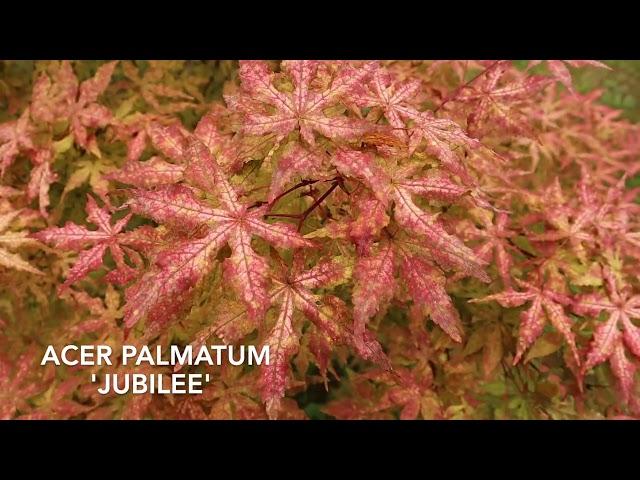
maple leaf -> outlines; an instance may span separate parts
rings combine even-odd
[[[290,269],[279,259],[280,264],[271,275],[272,285],[268,294],[270,303],[278,309],[277,317],[264,342],[270,349],[270,363],[261,366],[258,384],[270,418],[278,418],[281,413],[281,403],[289,383],[291,358],[299,351],[302,336],[307,336],[311,344],[319,342],[314,352],[318,366],[325,378],[331,346],[344,344],[353,347],[360,356],[387,368],[391,367],[373,333],[368,331],[361,334],[362,340],[358,341],[354,328],[349,325],[345,305],[341,300],[330,295],[319,295],[312,292],[316,289],[326,289],[348,280],[348,270],[341,259],[321,259],[313,268],[305,269],[303,255],[295,254]],[[216,312],[217,321],[197,334],[192,345],[199,346],[204,344],[211,335],[216,334],[227,343],[235,343],[260,325],[249,316],[246,306],[226,302]],[[296,312],[301,312],[316,328],[303,330],[297,319]]]
[[[267,410],[272,418],[277,415],[280,399],[284,396],[289,369],[290,357],[296,353],[298,346],[298,336],[294,329],[292,321],[293,313],[293,300],[291,292],[285,292],[282,297],[282,308],[275,325],[270,333],[266,342],[270,350],[270,365],[264,369],[261,378],[261,389],[263,401],[265,401]]]
[[[165,83],[172,77],[166,73],[175,68],[174,62],[156,61],[149,61],[149,65],[141,76],[139,69],[132,61],[122,62],[123,72],[128,81],[127,89],[135,91],[140,96],[156,111],[163,114],[174,114],[188,108],[197,107],[196,99],[178,86],[168,85]],[[163,99],[169,100],[169,102],[162,102]]]
[[[640,211],[638,204],[634,200],[638,192],[625,188],[626,179],[624,175],[614,184],[603,191],[598,191],[594,185],[592,176],[583,169],[582,176],[578,184],[578,191],[582,210],[591,212],[591,223],[595,231],[594,235],[597,239],[600,248],[610,251],[619,251],[632,256],[638,257],[639,236],[637,222],[633,221]]]
[[[128,204],[133,212],[148,216],[161,223],[195,227],[202,231],[198,238],[185,240],[174,247],[159,254],[156,263],[158,268],[145,274],[138,284],[127,290],[127,304],[125,312],[125,323],[129,329],[148,312],[151,322],[161,321],[175,312],[181,302],[176,299],[186,297],[197,281],[209,272],[212,266],[211,258],[225,243],[231,247],[232,255],[223,262],[224,275],[247,307],[251,318],[262,318],[269,305],[267,290],[267,262],[252,249],[251,242],[253,235],[259,236],[269,243],[282,248],[312,247],[313,243],[302,238],[290,224],[278,223],[270,224],[262,221],[263,209],[250,210],[239,201],[237,192],[228,181],[209,150],[201,141],[194,137],[189,142],[186,154],[188,159],[184,177],[195,186],[207,192],[216,193],[222,208],[215,208],[197,199],[189,188],[177,185],[149,191],[134,191]]]
[[[564,312],[564,306],[570,306],[572,302],[571,298],[543,285],[537,285],[515,278],[516,283],[525,291],[509,290],[470,302],[478,302],[495,301],[504,307],[509,308],[519,307],[527,302],[531,302],[531,306],[520,314],[521,321],[518,342],[513,364],[517,364],[525,352],[542,333],[547,320],[562,334],[570,348],[576,363],[581,364],[575,341],[575,336],[571,329],[571,321]]]
[[[378,107],[382,109],[389,124],[400,131],[396,133],[408,141],[408,135],[405,130],[406,124],[402,118],[419,113],[407,102],[417,94],[422,84],[419,80],[409,80],[402,82],[396,82],[393,74],[385,69],[379,67],[374,73],[370,81],[362,86],[353,90],[347,98],[362,108]]]
[[[245,114],[243,128],[246,133],[260,135],[267,133],[276,133],[280,139],[298,128],[302,138],[311,146],[315,145],[314,130],[331,139],[354,139],[369,128],[365,122],[344,116],[326,116],[324,110],[335,105],[369,75],[376,67],[375,62],[370,62],[359,68],[352,68],[347,65],[341,65],[329,86],[324,89],[314,88],[314,81],[318,79],[319,61],[284,61],[281,66],[283,71],[293,82],[293,92],[280,91],[274,84],[275,76],[265,61],[240,61],[240,78],[243,92],[240,96],[225,98],[231,108]],[[267,107],[276,111],[270,115]]]
[[[86,158],[81,159],[76,162],[77,167],[67,180],[61,198],[60,203],[62,203],[69,192],[88,182],[92,189],[105,203],[109,203],[108,193],[109,191],[109,184],[107,176],[115,167],[103,160]]]
[[[171,184],[177,183],[183,179],[184,166],[174,164],[167,162],[157,155],[146,161],[132,161],[128,162],[121,168],[105,175],[104,178],[108,180],[114,180],[141,188],[151,188],[155,186]]]
[[[81,321],[68,329],[66,338],[70,340],[75,340],[88,333],[93,333],[98,332],[104,335],[111,335],[122,340],[122,331],[117,324],[116,320],[122,317],[122,309],[119,307],[120,303],[120,295],[111,284],[107,284],[104,301],[98,297],[92,297],[84,291],[78,291],[71,289],[65,291],[75,304],[87,310],[90,314],[89,318],[85,318]]]
[[[147,132],[154,147],[169,158],[179,163],[183,163],[185,159],[185,150],[189,134],[179,123],[173,123],[166,126],[155,123],[151,123],[147,128]]]
[[[399,290],[398,282],[395,277],[398,271],[415,305],[421,314],[428,316],[456,342],[462,342],[462,329],[459,316],[445,288],[446,279],[443,273],[429,261],[420,256],[422,245],[417,245],[410,240],[406,240],[396,236],[390,241],[384,241],[372,247],[368,253],[358,256],[354,270],[354,289],[353,293],[354,313],[354,330],[358,335],[363,331],[370,318],[382,311]]]
[[[514,246],[508,240],[515,236],[515,232],[508,228],[509,218],[507,214],[503,212],[497,213],[492,219],[490,213],[484,210],[477,210],[472,212],[473,217],[478,220],[482,228],[478,228],[474,225],[467,224],[465,227],[461,227],[463,235],[470,239],[480,239],[485,241],[475,249],[476,256],[484,261],[489,262],[495,259],[495,263],[499,274],[505,289],[511,290],[512,286],[510,270],[513,260],[510,251],[515,250]]]
[[[462,342],[461,334],[462,330],[461,323],[458,313],[445,289],[446,278],[438,269],[431,264],[402,250],[401,265],[401,271],[415,305],[419,306],[422,310],[428,312],[431,319],[448,335],[456,342]]]
[[[51,227],[32,234],[32,237],[61,249],[80,252],[76,261],[68,273],[65,282],[61,285],[60,290],[64,290],[74,283],[102,266],[104,253],[109,249],[118,269],[109,273],[107,278],[118,283],[126,283],[134,274],[134,270],[125,263],[125,252],[121,244],[125,237],[121,233],[131,218],[131,213],[111,226],[111,215],[106,208],[98,206],[92,196],[88,195],[86,207],[87,220],[97,226],[98,230],[90,230],[83,226],[68,221],[63,227]],[[92,246],[87,250],[83,250],[87,246]]]
[[[374,239],[382,233],[382,229],[388,225],[390,220],[385,204],[376,198],[374,194],[368,190],[362,189],[351,196],[354,209],[352,216],[353,220],[344,227],[348,230],[348,238],[355,243],[359,253],[366,253]]]
[[[135,112],[122,118],[116,117],[112,123],[114,128],[116,138],[127,143],[127,158],[128,162],[138,161],[150,141],[156,149],[162,151],[162,145],[153,144],[153,140],[158,140],[158,135],[152,135],[158,132],[158,127],[162,126],[166,127],[176,124],[175,120],[171,117],[148,113]]]
[[[488,283],[489,278],[484,270],[485,263],[476,257],[472,250],[465,246],[460,239],[447,233],[435,215],[424,211],[414,203],[412,196],[417,195],[434,199],[453,198],[462,196],[469,189],[457,185],[443,175],[433,174],[417,179],[406,178],[414,169],[402,169],[391,179],[374,161],[373,155],[365,152],[340,150],[331,159],[341,173],[363,180],[381,203],[387,207],[393,199],[394,205],[394,219],[402,228],[431,242],[430,251],[437,261],[448,267],[454,267],[468,275],[474,276]]]
[[[596,240],[596,229],[603,226],[605,215],[615,207],[613,203],[616,197],[620,196],[621,186],[610,189],[603,202],[587,184],[588,178],[583,177],[578,186],[578,196],[573,198],[571,202],[566,200],[562,191],[557,177],[549,191],[551,196],[540,199],[540,203],[545,206],[543,213],[545,219],[555,229],[540,234],[530,235],[530,240],[538,242],[555,242],[568,241],[572,249],[583,263],[588,255],[584,244],[592,246]],[[554,199],[554,204],[549,204],[550,197]],[[576,206],[576,199],[581,202]],[[630,208],[626,204],[623,208]]]
[[[319,262],[312,270],[300,271],[303,265],[295,265],[292,273],[284,272],[274,279],[270,296],[272,303],[281,305],[275,324],[264,343],[270,347],[270,363],[261,367],[260,384],[261,394],[270,418],[276,418],[281,400],[285,393],[290,369],[290,359],[299,349],[299,336],[294,325],[294,314],[297,309],[328,334],[333,341],[341,340],[339,331],[335,329],[334,324],[323,309],[318,306],[318,297],[312,293],[311,289],[325,286],[341,278],[344,273],[343,267],[336,261]]]
[[[194,130],[194,135],[199,139],[207,146],[217,162],[225,172],[234,173],[243,167],[245,161],[249,158],[258,150],[271,140],[270,136],[265,136],[264,140],[260,140],[252,145],[249,140],[240,135],[233,136],[225,132],[225,125],[228,121],[228,112],[222,106],[218,105],[212,107],[199,121]],[[270,153],[266,155],[265,160],[269,157]]]
[[[66,61],[59,64],[50,75],[46,73],[41,73],[34,83],[31,100],[31,108],[33,119],[39,122],[50,123],[67,116],[70,102],[76,98],[78,87],[78,81],[70,62]]]
[[[471,107],[472,111],[467,118],[468,128],[472,135],[477,136],[489,129],[491,124],[493,130],[497,126],[517,133],[530,132],[529,122],[517,108],[519,104],[544,88],[549,82],[548,77],[536,76],[528,76],[508,82],[500,87],[499,84],[507,72],[514,73],[508,61],[497,61],[484,70],[482,76],[478,76],[479,81],[466,84],[456,95],[454,99],[457,102],[463,102]]]
[[[361,357],[389,368],[389,363],[372,332],[365,332],[363,342],[358,342],[348,316],[344,302],[334,296],[315,294],[313,290],[326,289],[348,280],[348,269],[341,258],[320,260],[311,269],[305,269],[303,254],[295,253],[291,267],[286,266],[278,256],[277,268],[272,270],[269,294],[270,304],[277,308],[277,316],[263,343],[270,347],[270,363],[261,367],[258,384],[270,418],[280,417],[282,400],[289,383],[291,358],[299,351],[302,337],[306,337],[322,375],[325,379],[331,347],[336,344],[352,346]],[[260,324],[249,316],[247,307],[231,302],[225,302],[215,311],[216,322],[198,333],[192,345],[198,346],[205,344],[207,338],[214,334],[223,339],[225,343],[236,343]],[[302,328],[297,311],[312,323],[313,328]]]
[[[21,210],[13,210],[5,213],[0,213],[0,265],[7,267],[32,273],[42,275],[41,271],[32,266],[18,255],[7,250],[5,248],[14,248],[22,245],[35,243],[28,237],[28,233],[23,231],[15,232],[9,231],[10,224],[21,214]]]
[[[466,134],[458,124],[448,119],[436,118],[430,111],[418,113],[410,116],[415,122],[415,127],[411,128],[410,151],[414,150],[423,138],[427,145],[427,151],[437,157],[447,169],[465,179],[470,179],[463,165],[454,150],[459,147],[464,147],[468,149],[478,148],[481,144],[478,140],[470,137]]]
[[[41,121],[51,121],[64,118],[69,121],[71,133],[79,146],[100,158],[101,154],[94,135],[89,133],[88,129],[94,129],[103,128],[111,122],[112,115],[109,109],[97,103],[98,98],[107,88],[116,65],[116,61],[106,63],[98,68],[95,76],[79,84],[77,79],[69,62],[65,60],[59,68],[59,73],[54,78],[54,83],[59,81],[60,85],[52,85],[51,81],[45,73],[35,82],[32,103],[34,118]]]
[[[0,124],[0,177],[4,175],[6,171],[13,163],[18,154],[23,153],[30,153],[36,148],[33,142],[34,128],[30,121],[29,110],[27,107],[18,119]]]
[[[480,146],[480,142],[476,139],[468,137],[461,127],[452,120],[437,117],[430,111],[421,112],[406,102],[418,92],[421,84],[419,80],[409,80],[405,82],[393,82],[393,76],[388,72],[380,68],[374,74],[368,90],[364,89],[356,90],[349,98],[361,107],[381,107],[388,122],[394,129],[394,133],[407,142],[409,155],[414,152],[422,140],[425,141],[427,151],[437,157],[446,168],[466,179],[470,178],[455,151],[461,147],[472,149]],[[409,121],[413,121],[413,125],[409,125]]]
[[[580,315],[597,316],[602,310],[609,313],[608,319],[596,326],[586,361],[582,367],[582,374],[597,365],[608,360],[614,374],[620,383],[624,401],[628,403],[634,384],[634,375],[636,368],[627,358],[625,352],[625,345],[636,357],[640,358],[640,328],[631,323],[633,318],[640,319],[640,296],[631,294],[631,288],[619,280],[609,267],[603,267],[603,273],[607,295],[603,295],[599,293],[585,294],[579,297],[573,306],[574,311]]]
[[[49,195],[49,191],[51,184],[59,179],[59,175],[51,170],[51,161],[53,157],[52,153],[49,149],[38,150],[37,154],[32,157],[32,161],[35,165],[31,172],[30,180],[27,186],[27,199],[32,200],[38,198],[40,212],[43,217],[47,217],[47,208],[50,204]]]
[[[369,319],[378,313],[383,305],[387,304],[393,297],[395,293],[396,283],[394,276],[395,270],[395,252],[391,243],[380,245],[367,255],[358,256],[354,270],[354,281],[353,298],[354,310],[353,314],[354,320],[354,328],[357,338],[361,338]]]
[[[611,251],[620,251],[625,254],[640,260],[640,226],[632,221],[632,217],[628,212],[616,212],[615,219],[610,221],[601,223],[600,241],[604,249]]]
[[[120,139],[132,137],[128,144],[128,161],[124,167],[125,173],[116,172],[112,179],[145,188],[166,183],[175,183],[181,180],[188,138],[190,134],[180,123],[174,121],[169,123],[160,116],[146,114],[137,120],[132,120],[130,124],[121,123],[119,130]],[[226,112],[221,112],[220,108],[212,107],[198,122],[193,134],[206,145],[224,171],[234,172],[241,168],[245,160],[261,147],[261,141],[254,146],[240,138],[234,137],[222,131],[223,116]],[[153,156],[151,164],[136,162],[146,147],[148,139],[155,149],[174,162],[171,164]],[[137,176],[146,174],[158,181],[151,180],[145,187],[145,181]]]

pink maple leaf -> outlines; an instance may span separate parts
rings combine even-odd
[[[460,197],[467,192],[468,188],[458,186],[444,175],[432,174],[416,179],[408,178],[413,169],[403,169],[392,178],[379,166],[374,161],[373,154],[356,151],[339,150],[334,156],[332,161],[341,173],[359,179],[365,183],[380,202],[388,209],[393,201],[394,218],[400,227],[413,234],[422,237],[431,245],[430,251],[437,261],[448,267],[453,267],[464,273],[488,282],[489,278],[484,270],[486,263],[482,261],[458,238],[448,233],[437,219],[437,215],[427,212],[414,203],[413,194],[432,199],[448,199]]]
[[[132,192],[132,198],[128,203],[132,211],[152,218],[156,221],[182,228],[195,228],[201,232],[196,238],[185,240],[158,255],[155,268],[145,274],[139,282],[127,290],[127,305],[125,311],[125,323],[129,329],[148,313],[152,322],[163,322],[175,312],[197,281],[209,272],[213,264],[212,257],[222,246],[228,244],[233,252],[223,265],[224,275],[247,307],[251,318],[262,318],[268,307],[267,279],[268,264],[251,246],[252,236],[259,236],[269,243],[282,248],[312,247],[313,243],[302,238],[290,224],[278,223],[268,224],[263,219],[264,209],[258,208],[251,210],[239,201],[235,188],[230,184],[208,148],[197,137],[192,137],[186,150],[187,164],[185,179],[201,190],[217,194],[221,208],[215,208],[195,197],[193,189],[181,185],[165,186],[152,191],[138,190]]]
[[[33,135],[35,130],[30,121],[29,110],[27,107],[18,119],[0,124],[0,176],[4,176],[5,172],[13,163],[18,154],[23,153],[30,153],[36,148],[33,142]]]
[[[409,80],[402,82],[396,82],[393,74],[385,69],[379,67],[374,73],[370,81],[353,90],[348,98],[361,108],[377,107],[382,109],[387,120],[392,127],[398,129],[397,134],[408,141],[408,135],[406,131],[406,122],[402,119],[418,113],[417,111],[409,102],[420,90],[421,84],[420,80]]]
[[[321,297],[313,293],[312,289],[324,287],[344,276],[344,269],[338,262],[330,260],[322,261],[310,270],[303,270],[302,258],[298,255],[290,272],[282,268],[273,278],[273,285],[270,295],[272,303],[279,306],[279,313],[275,323],[264,343],[270,347],[270,364],[262,366],[259,383],[263,400],[271,418],[276,418],[280,401],[285,393],[290,370],[290,358],[297,352],[299,345],[299,334],[294,322],[294,312],[300,311],[333,343],[342,343],[353,344],[352,333],[344,328],[332,314],[340,310],[323,308]],[[366,356],[367,348],[362,349]]]
[[[494,63],[485,70],[477,82],[465,85],[455,96],[454,101],[465,103],[472,110],[467,119],[468,129],[472,135],[477,136],[493,130],[498,127],[517,133],[531,133],[529,121],[517,107],[536,93],[542,90],[549,82],[549,78],[541,76],[521,76],[515,79],[502,82],[507,72],[516,73],[509,69],[509,61],[499,61]]]
[[[346,269],[340,261],[333,259],[320,260],[314,267],[305,270],[304,257],[296,252],[290,268],[281,259],[271,274],[271,287],[268,294],[270,302],[278,311],[275,322],[263,343],[269,346],[270,364],[261,366],[258,384],[270,418],[276,418],[280,410],[280,404],[288,386],[291,373],[290,361],[298,351],[302,336],[306,335],[322,375],[326,375],[332,345],[349,345],[363,358],[374,362],[387,369],[391,367],[389,362],[372,332],[367,331],[362,334],[363,340],[358,341],[354,329],[349,323],[349,318],[344,302],[333,296],[313,293],[317,289],[325,289],[345,278]],[[260,324],[249,316],[247,308],[231,303],[225,303],[216,313],[217,321],[197,334],[193,345],[202,346],[211,335],[216,334],[227,343],[236,343]],[[303,330],[297,311],[311,322],[314,328]]]
[[[59,176],[52,170],[51,165],[53,157],[51,150],[47,149],[39,149],[32,157],[32,163],[35,165],[31,172],[30,180],[27,186],[27,199],[31,200],[38,198],[40,212],[43,217],[47,218],[47,208],[50,203],[49,194],[49,190],[52,183],[58,180]]]
[[[108,108],[96,102],[108,85],[118,61],[113,61],[100,66],[93,77],[79,84],[77,79],[69,62],[65,60],[59,68],[59,72],[54,77],[54,84],[46,74],[42,74],[35,83],[32,99],[32,108],[34,119],[45,122],[49,122],[63,118],[69,121],[71,133],[79,146],[99,157],[101,156],[94,134],[90,133],[88,129],[98,129],[107,126],[112,120],[112,113]]]
[[[508,241],[511,237],[515,236],[515,232],[508,227],[509,221],[509,217],[506,213],[502,212],[495,214],[492,220],[489,212],[482,210],[475,213],[475,216],[479,222],[482,228],[479,228],[472,224],[461,224],[460,229],[465,238],[471,240],[480,240],[484,242],[474,249],[477,256],[484,261],[489,262],[494,260],[499,274],[505,289],[510,290],[512,286],[510,270],[513,260],[510,252],[517,249]]]
[[[424,141],[427,152],[437,157],[446,168],[467,180],[468,176],[456,152],[463,148],[472,149],[480,146],[480,142],[468,136],[456,122],[445,118],[437,118],[431,110],[422,112],[408,102],[420,90],[420,80],[410,80],[403,82],[393,82],[393,75],[381,68],[374,73],[367,89],[357,89],[349,98],[360,107],[380,107],[396,135],[405,140],[411,154]]]
[[[476,302],[496,301],[505,308],[512,308],[522,306],[527,302],[531,302],[531,306],[521,314],[521,321],[514,365],[518,363],[525,352],[538,338],[542,333],[547,320],[562,334],[570,348],[576,363],[581,364],[575,341],[575,336],[571,329],[571,321],[564,312],[564,306],[570,306],[572,302],[571,298],[564,294],[547,287],[540,282],[536,285],[516,278],[516,282],[524,291],[509,290],[480,299],[471,301]]]
[[[374,247],[366,254],[358,257],[354,272],[354,290],[353,294],[355,333],[362,333],[369,319],[381,311],[398,292],[399,286],[394,274],[398,271],[414,303],[421,312],[428,316],[456,342],[462,342],[462,330],[459,315],[445,289],[446,278],[442,272],[429,261],[412,252],[412,245],[394,237],[393,241],[385,241]]]
[[[175,124],[175,120],[171,117],[156,114],[136,112],[126,117],[112,122],[114,127],[116,138],[127,143],[127,159],[129,162],[138,161],[150,141],[153,143],[153,138],[157,141],[158,137],[151,134],[160,126],[166,126]],[[154,145],[155,148],[162,151],[161,145]]]
[[[80,252],[64,283],[60,286],[61,291],[67,288],[73,283],[83,278],[88,274],[102,266],[104,253],[109,250],[118,268],[109,273],[107,278],[117,283],[126,283],[134,274],[134,270],[125,263],[125,252],[121,244],[128,243],[128,235],[122,232],[131,218],[130,214],[119,220],[112,226],[111,221],[111,215],[105,207],[99,207],[93,197],[89,195],[87,199],[86,210],[88,221],[97,226],[98,230],[92,230],[69,221],[62,227],[51,227],[32,234],[32,237],[61,249]],[[85,250],[86,246],[92,247]],[[136,243],[132,238],[131,242]]]
[[[324,113],[325,109],[335,105],[369,75],[376,67],[375,62],[370,62],[357,69],[344,64],[340,66],[329,86],[325,88],[317,88],[316,83],[320,61],[282,61],[282,70],[293,83],[293,91],[289,92],[280,90],[274,85],[275,75],[264,61],[243,61],[240,65],[241,95],[234,97],[226,97],[227,102],[231,108],[244,114],[244,131],[249,134],[258,135],[273,133],[282,138],[298,128],[301,136],[311,147],[315,145],[314,130],[331,139],[354,139],[369,128],[366,122],[340,115],[329,116]]]
[[[633,318],[640,319],[640,295],[631,295],[631,288],[622,282],[622,288],[617,287],[620,282],[610,268],[604,267],[603,272],[607,295],[596,293],[581,295],[573,306],[574,311],[580,315],[597,316],[602,310],[609,313],[608,319],[604,322],[597,325],[585,362],[582,368],[582,374],[597,365],[608,360],[613,372],[620,384],[624,400],[627,403],[633,390],[635,367],[627,358],[625,352],[625,345],[636,357],[640,358],[640,328],[631,323]]]
[[[141,188],[151,188],[155,186],[163,185],[174,184],[182,180],[184,171],[184,166],[167,162],[157,155],[146,161],[133,161],[127,162],[121,169],[111,172],[103,177],[109,180],[115,180],[130,185]]]

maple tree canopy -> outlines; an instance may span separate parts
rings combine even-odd
[[[640,126],[617,107],[633,105],[633,79],[640,78],[640,63],[596,60],[280,61],[82,61],[0,61],[0,418],[359,419],[543,419],[640,417]],[[131,394],[132,380],[175,374],[209,376],[198,395]],[[127,393],[101,395],[91,375]]]

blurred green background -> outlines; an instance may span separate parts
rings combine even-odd
[[[640,60],[612,60],[603,62],[611,67],[614,71],[608,71],[599,69],[587,68],[574,70],[574,82],[577,90],[582,93],[598,88],[605,89],[600,101],[614,108],[623,109],[625,117],[635,122],[640,121]]]

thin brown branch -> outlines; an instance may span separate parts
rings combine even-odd
[[[331,180],[333,183],[320,197],[314,200],[313,204],[301,213],[297,214],[273,213],[266,213],[264,217],[274,217],[299,219],[297,230],[300,231],[304,222],[311,212],[321,205],[324,200],[339,186],[344,189],[342,177],[337,177]],[[294,190],[303,186],[318,182],[318,180],[306,180],[301,182],[279,196],[279,198]],[[272,205],[279,199],[277,198],[270,204]]]
[[[316,183],[320,180],[316,180],[308,179],[307,180],[303,180],[297,184],[280,194],[273,200],[270,203],[270,208],[274,205],[282,198],[292,192],[298,189],[307,185],[311,185]]]
[[[303,213],[301,218],[298,224],[298,231],[300,231],[304,222],[310,213],[321,204],[324,200],[326,198],[343,182],[342,178],[339,178],[334,181],[329,189],[319,198]]]

